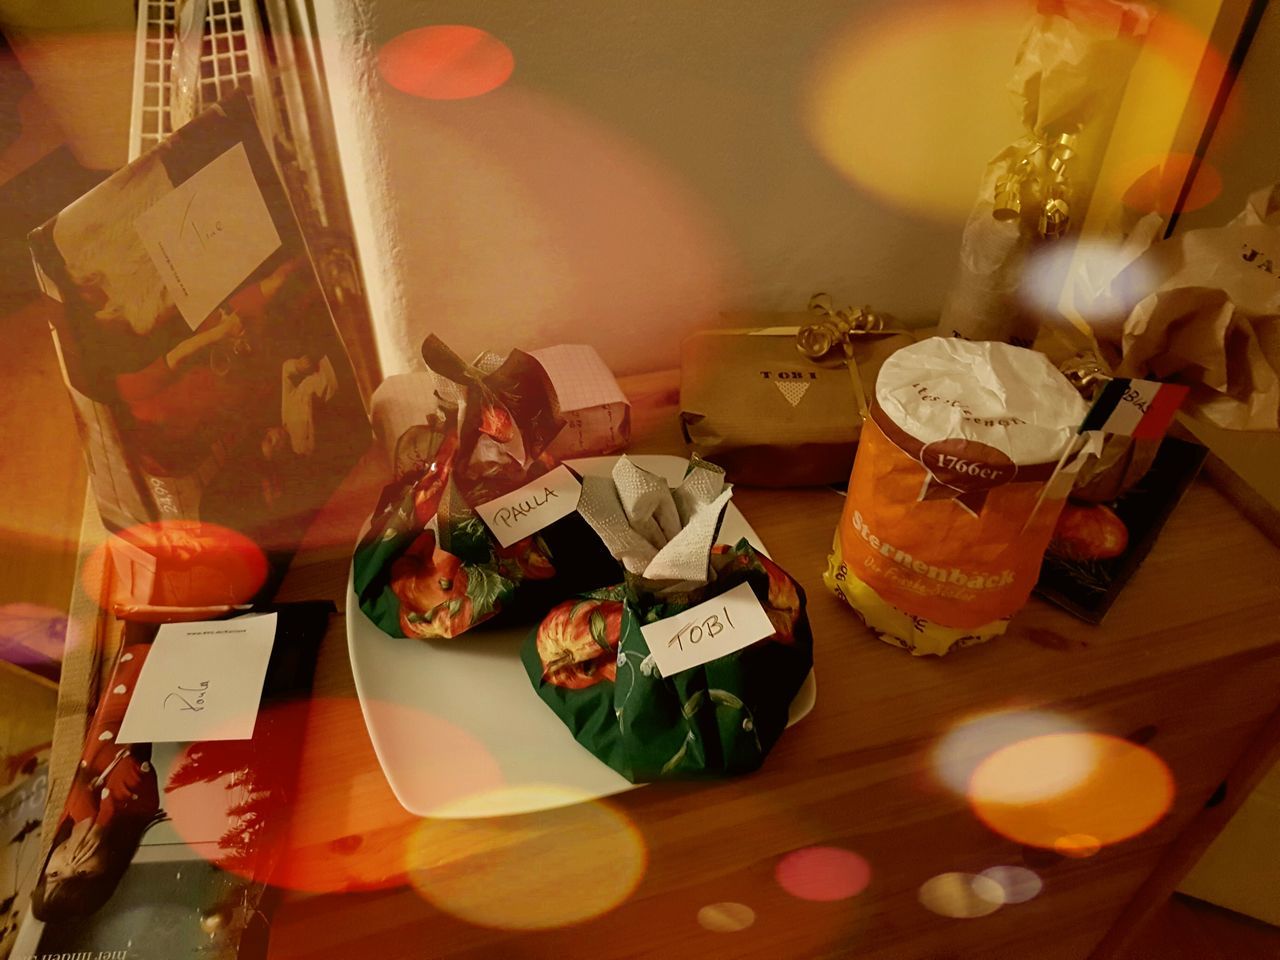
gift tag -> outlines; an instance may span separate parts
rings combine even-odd
[[[774,634],[776,629],[748,583],[742,583],[733,589],[666,619],[642,626],[642,633],[662,676],[667,677],[726,655]]]
[[[474,508],[501,545],[506,547],[534,534],[576,510],[581,493],[581,483],[568,468],[562,465],[557,467],[525,486]]]
[[[243,144],[237,144],[161,198],[137,218],[135,226],[144,246],[187,324],[193,331],[282,244],[253,173]]]
[[[277,613],[271,613],[217,621],[161,624],[132,692],[117,740],[121,743],[158,742],[184,742],[251,739],[255,727],[265,677],[276,633]]]

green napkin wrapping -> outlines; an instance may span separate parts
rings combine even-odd
[[[787,725],[790,705],[812,667],[812,638],[805,610],[805,596],[797,582],[743,539],[734,546],[714,546],[709,555],[709,579],[701,586],[675,593],[654,593],[638,578],[566,601],[553,608],[522,646],[522,660],[535,690],[584,747],[631,782],[727,776],[757,770]],[[662,620],[746,582],[776,629],[773,635],[719,658],[668,677],[661,676],[640,626]]]
[[[533,482],[557,464],[545,451],[563,426],[551,383],[543,367],[529,355],[517,350],[489,374],[462,361],[434,336],[423,342],[423,357],[439,383],[434,409],[398,439],[394,460],[400,477],[384,490],[368,534],[357,547],[353,560],[353,583],[362,611],[388,635],[429,639],[454,637],[510,608],[526,593],[529,605],[547,607],[549,597],[559,598],[608,581],[618,570],[581,518],[573,513],[539,532],[503,548],[473,508]]]

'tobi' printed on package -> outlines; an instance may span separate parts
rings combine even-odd
[[[825,580],[884,639],[918,653],[939,653],[1003,633],[1009,619],[1026,601],[1036,581],[1042,557],[1083,452],[1064,465],[1048,491],[1044,490],[1088,410],[1085,402],[1046,357],[1033,351],[995,342],[973,342],[937,337],[900,349],[882,366],[868,423],[864,428]]]

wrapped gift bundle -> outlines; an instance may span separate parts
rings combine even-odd
[[[612,574],[613,564],[574,512],[578,480],[546,452],[564,425],[547,372],[528,354],[515,350],[497,369],[487,373],[462,361],[433,336],[423,345],[423,356],[430,370],[453,389],[439,392],[431,413],[399,436],[395,449],[397,479],[385,489],[370,530],[354,554],[354,584],[363,612],[390,635],[422,638],[453,637],[505,610],[514,602],[518,588],[557,577],[566,593],[602,582]],[[529,536],[507,536],[532,509],[550,510],[557,519]],[[510,505],[491,511],[486,506],[509,501]]]
[[[734,775],[758,768],[787,725],[789,706],[812,668],[812,644],[803,591],[794,579],[747,542],[713,546],[730,494],[718,469],[695,461],[681,486],[674,491],[660,478],[640,469],[623,457],[610,477],[584,477],[580,511],[627,572],[623,582],[570,599],[554,607],[525,641],[521,657],[535,690],[586,749],[632,782]]]

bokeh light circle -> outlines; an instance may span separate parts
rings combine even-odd
[[[931,757],[933,769],[939,780],[957,794],[965,794],[974,772],[985,759],[1002,748],[1028,738],[1063,732],[1078,732],[1083,729],[1072,720],[1054,713],[1032,710],[1007,710],[970,717],[953,726],[936,744]]]
[[[186,746],[178,766],[183,772],[165,786],[164,805],[176,832],[194,849],[222,868],[251,879],[256,862],[235,849],[235,836],[268,808],[266,790],[276,780],[287,792],[287,807],[270,814],[288,821],[270,877],[272,885],[311,894],[383,889],[404,883],[411,842],[420,821],[397,801],[366,736],[360,703],[346,698],[317,698],[305,703],[289,702],[264,706],[258,717],[253,741],[209,741]],[[431,797],[433,806],[443,809],[503,784],[499,765],[478,740],[460,728],[425,711],[373,701],[367,704],[369,710],[405,712],[422,733],[418,756],[425,770],[434,771],[432,784],[418,784],[419,795]],[[232,789],[245,793],[242,815],[228,817]],[[210,837],[225,837],[227,844],[208,844]]]
[[[956,222],[964,219],[972,208],[986,162],[1021,133],[1018,110],[1010,104],[1006,87],[1019,42],[1027,24],[1027,8],[1021,3],[998,0],[962,4],[914,1],[885,7],[876,19],[859,18],[834,37],[817,56],[805,106],[805,122],[820,153],[840,174],[896,205],[934,219]]]
[[[216,524],[189,520],[168,520],[136,525],[109,537],[86,557],[79,574],[83,592],[108,609],[117,604],[146,604],[163,607],[202,607],[245,604],[253,599],[264,586],[270,569],[264,551],[244,534]]]
[[[565,804],[533,813],[487,819],[422,819],[407,850],[408,877],[413,887],[435,907],[455,917],[480,926],[510,930],[546,930],[575,924],[600,916],[624,902],[643,878],[648,854],[639,831],[624,814],[609,803],[589,799],[565,788],[547,785],[545,805]],[[495,801],[497,807],[511,801]]]
[[[979,876],[995,881],[1000,887],[1003,893],[1003,902],[1007,904],[1015,904],[1027,902],[1037,896],[1043,888],[1043,882],[1036,873],[1024,867],[1000,865],[982,870]]]
[[[1075,859],[1085,859],[1095,855],[1101,850],[1101,843],[1097,838],[1087,834],[1076,833],[1061,836],[1054,842],[1053,849],[1063,856]]]
[[[969,784],[968,799],[976,815],[994,832],[1018,842],[1053,850],[1069,856],[1131,838],[1152,827],[1169,809],[1175,792],[1172,777],[1163,761],[1148,749],[1118,737],[1093,733],[1059,733],[1025,739],[996,751],[976,769]]]
[[[814,846],[793,851],[784,856],[778,863],[775,870],[776,881],[786,892],[799,899],[824,902],[850,898],[864,891],[871,880],[871,867],[865,859],[853,851],[834,846]]]
[[[1000,884],[990,877],[960,872],[948,872],[929,879],[918,889],[918,900],[925,908],[938,915],[955,919],[972,919],[995,913],[1004,903],[1004,892]]]
[[[703,928],[713,932],[722,933],[739,932],[752,926],[755,921],[755,912],[744,904],[733,902],[721,902],[703,906],[697,913],[697,921]]]
[[[455,100],[476,97],[502,86],[514,71],[514,57],[510,49],[494,36],[479,28],[460,25],[433,25],[407,31],[384,44],[378,55],[378,68],[384,80],[394,88],[410,95],[431,100]]]
[[[1028,257],[1018,287],[1018,298],[1027,308],[1050,318],[1058,317],[1064,309],[1094,323],[1121,323],[1136,304],[1155,290],[1159,279],[1148,261],[1140,256],[1145,250],[1103,240],[1082,240],[1077,243],[1045,244],[1032,251]]]
[[[1140,170],[1123,194],[1122,201],[1129,209],[1141,214],[1156,213],[1167,217],[1175,211],[1188,212],[1204,208],[1222,193],[1223,182],[1221,174],[1209,161],[1198,161],[1194,155],[1183,153],[1172,153],[1157,159],[1146,158],[1136,161],[1129,166]],[[1178,202],[1193,170],[1195,175],[1180,206]]]

